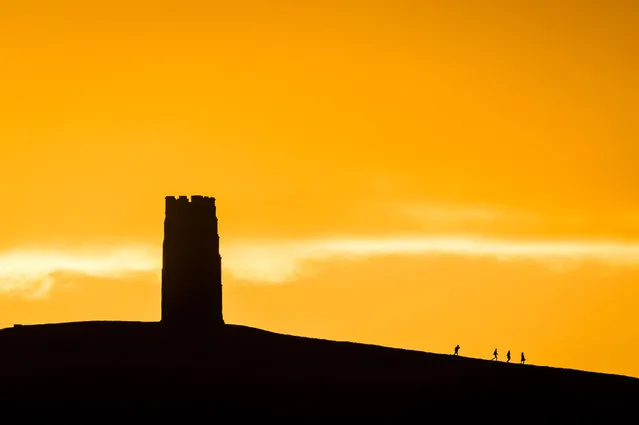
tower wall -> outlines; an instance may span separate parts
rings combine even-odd
[[[190,200],[185,196],[175,197],[167,196],[165,210],[162,279],[162,323],[177,327],[199,328],[223,325],[222,304],[221,257],[219,249],[218,223],[216,213],[215,197],[192,196]]]

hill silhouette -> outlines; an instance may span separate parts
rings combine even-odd
[[[635,404],[639,398],[639,379],[621,376],[492,361],[279,334],[245,326],[225,324],[222,314],[222,269],[214,198],[196,197],[167,197],[162,278],[162,318],[160,322],[83,322],[18,326],[0,330],[0,423],[109,423],[192,422],[237,421],[243,418],[287,418],[303,423],[318,419],[387,419],[412,418],[427,422],[470,423],[548,423],[585,421],[610,423],[614,418],[635,413]]]
[[[129,322],[81,322],[14,327],[0,330],[0,398],[6,406],[27,403],[32,407],[19,412],[22,418],[35,414],[48,423],[57,411],[67,424],[74,418],[83,423],[138,423],[170,417],[181,422],[192,415],[206,419],[253,417],[286,417],[307,420],[322,418],[387,418],[410,417],[459,423],[482,419],[495,423],[519,423],[537,419],[552,423],[560,417],[573,420],[608,420],[634,408],[639,392],[639,379],[629,377],[506,363],[345,342],[338,342],[284,335],[248,327],[226,324],[210,334],[169,330],[159,323]]]

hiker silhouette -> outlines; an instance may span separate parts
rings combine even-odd
[[[496,348],[493,353],[493,359],[491,360],[498,360],[498,351]]]
[[[523,352],[521,354],[521,364],[525,364],[526,359]]]
[[[511,359],[511,353],[509,349],[506,355],[507,359],[507,363],[509,363]]]
[[[458,346],[457,344],[454,350],[454,355],[457,356],[458,354],[458,352],[460,348],[459,344]]]

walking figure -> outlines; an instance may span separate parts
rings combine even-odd
[[[498,353],[497,348],[496,348],[493,353],[493,359],[491,360],[498,360]]]
[[[454,355],[457,356],[458,356],[458,352],[460,348],[459,344],[458,346],[457,344],[454,350]]]
[[[506,356],[507,358],[507,363],[509,363],[511,359],[511,354],[509,349]]]
[[[526,359],[525,358],[523,351],[521,354],[521,364],[525,364]]]

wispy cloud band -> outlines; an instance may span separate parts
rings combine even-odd
[[[222,251],[224,272],[236,279],[264,283],[279,283],[294,280],[309,261],[345,261],[392,255],[415,256],[452,255],[466,257],[488,257],[501,260],[528,259],[542,262],[553,268],[564,268],[584,260],[595,261],[614,266],[639,266],[639,243],[608,241],[516,241],[461,237],[443,237],[426,236],[405,238],[346,238],[282,241],[234,241],[223,244]],[[56,274],[65,272],[103,278],[126,278],[135,273],[145,272],[156,273],[158,284],[161,267],[161,247],[140,245],[131,247],[108,249],[94,249],[86,248],[80,251],[23,249],[0,253],[0,293],[27,292],[35,296],[45,294],[53,283],[52,279]]]
[[[74,250],[37,250],[29,249],[8,251],[0,254],[0,293],[22,292],[27,291],[33,296],[44,295],[52,285],[52,279],[55,274],[64,272],[104,278],[125,278],[134,273],[145,272],[155,272],[160,270],[161,264],[160,255],[161,251],[147,246],[136,246],[132,247],[111,249],[99,248],[86,248],[80,251]]]
[[[427,237],[364,239],[359,238],[271,243],[272,242],[256,242],[236,243],[225,248],[225,265],[236,278],[247,280],[276,283],[293,279],[306,260],[325,261],[333,259],[359,259],[378,256],[399,255],[413,256],[420,255],[447,255],[492,257],[500,260],[527,259],[543,262],[553,268],[562,263],[566,265],[583,260],[598,261],[606,264],[620,266],[639,265],[639,243],[578,241],[515,241],[460,237]]]

